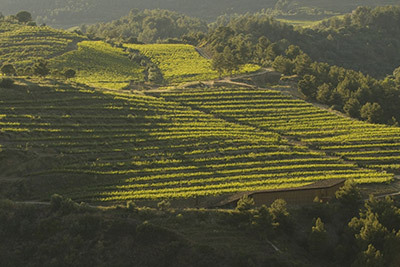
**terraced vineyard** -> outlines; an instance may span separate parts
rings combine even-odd
[[[67,53],[59,57],[55,58],[51,61],[51,68],[61,70],[71,68],[77,71],[77,76],[71,80],[97,87],[102,87],[112,89],[120,89],[129,85],[130,80],[143,81],[143,68],[129,60],[127,53],[120,48],[116,48],[106,43],[99,41],[85,41],[78,44],[78,49]]]
[[[9,62],[13,64],[17,67],[25,67],[33,64],[36,60],[43,59],[48,59],[68,51],[69,47],[74,43],[84,39],[76,34],[60,30],[53,29],[49,27],[41,27],[25,26],[13,23],[4,22],[0,22],[0,40],[1,44],[0,49],[0,62]]]
[[[125,44],[126,47],[138,50],[149,58],[158,65],[164,75],[165,80],[169,83],[177,83],[204,80],[210,80],[216,78],[219,76],[217,72],[211,69],[211,61],[204,58],[197,52],[193,46],[181,44],[151,44],[141,45]],[[254,65],[247,65],[240,71],[241,73],[252,72],[257,70],[261,67]]]
[[[311,151],[305,147],[292,145],[281,139],[279,134],[256,127],[228,121],[163,98],[115,93],[103,93],[89,88],[60,85],[54,86],[43,87],[21,86],[10,89],[1,89],[0,116],[2,157],[8,159],[2,163],[3,177],[24,177],[35,193],[32,197],[46,198],[56,192],[81,200],[124,201],[130,199],[183,198],[216,195],[241,191],[301,186],[318,180],[342,177],[356,179],[360,182],[379,182],[391,180],[392,175],[359,167],[355,164],[344,162],[337,157],[326,156],[323,152]],[[186,92],[165,93],[163,97],[173,97],[179,100],[195,101]],[[254,97],[269,95],[276,100],[284,97],[270,91],[252,93]],[[217,96],[216,92],[194,91],[192,97],[207,97]],[[241,92],[246,95],[246,91],[217,92],[223,97]],[[257,116],[258,111],[254,111],[245,116]],[[240,110],[239,105],[234,110]]]
[[[277,133],[290,139],[301,143],[313,149],[342,158],[361,167],[385,170],[400,173],[400,128],[381,125],[369,124],[337,115],[313,106],[301,100],[297,100],[273,90],[228,89],[206,90],[201,89],[188,92],[177,91],[160,94],[168,100],[173,100],[227,120],[254,127],[258,129]]]

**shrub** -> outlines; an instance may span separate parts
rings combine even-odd
[[[61,212],[62,214],[66,214],[70,213],[78,208],[80,206],[75,202],[73,201],[69,198],[64,198],[63,196],[56,194],[55,194],[51,196],[51,202],[50,200],[51,210],[54,212]]]
[[[35,75],[43,77],[47,76],[50,72],[49,68],[47,66],[48,63],[45,61],[41,60],[41,61],[36,62],[34,66],[33,67],[33,71]]]
[[[6,75],[9,76],[14,76],[16,74],[16,70],[12,64],[7,63],[5,64],[1,67],[1,72]]]
[[[68,79],[73,78],[76,76],[76,71],[72,69],[67,69],[63,74],[65,77],[66,78]]]

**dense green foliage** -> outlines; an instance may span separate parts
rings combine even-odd
[[[90,36],[102,38],[107,38],[116,41],[153,43],[159,41],[171,38],[180,38],[184,35],[190,32],[207,31],[207,24],[199,19],[188,17],[178,13],[166,10],[160,10],[146,10],[142,11],[136,10],[132,10],[129,15],[108,23],[95,24],[87,27],[85,27],[85,32]]]
[[[347,13],[354,9],[359,5],[372,6],[394,4],[399,4],[398,0],[378,0],[348,1],[342,0],[333,2],[329,0],[257,0],[240,1],[222,0],[204,0],[200,2],[193,0],[176,0],[172,1],[158,0],[136,0],[133,2],[129,0],[117,0],[113,1],[101,0],[71,0],[67,1],[37,0],[33,2],[30,0],[3,0],[1,10],[6,15],[14,14],[22,10],[28,10],[32,12],[40,23],[45,23],[64,26],[73,25],[75,26],[84,23],[92,23],[111,20],[126,14],[128,10],[135,8],[142,9],[152,9],[159,8],[172,10],[211,21],[215,20],[218,16],[226,14],[254,12],[267,8],[268,13],[275,16],[291,19],[303,19],[314,20],[334,14],[340,14]]]
[[[223,44],[235,36],[250,42],[254,46],[256,45],[260,37],[266,38],[270,41],[278,44],[280,48],[275,51],[281,53],[291,44],[298,46],[314,60],[365,72],[373,76],[380,77],[390,74],[398,67],[400,60],[399,54],[396,52],[400,46],[399,31],[400,7],[387,6],[374,9],[361,7],[350,14],[345,16],[332,18],[312,28],[295,28],[290,25],[277,21],[264,12],[252,14],[238,15],[220,18],[213,24],[211,33],[206,39],[214,48],[216,42]],[[256,51],[255,46],[251,51]]]
[[[91,207],[83,203],[79,204],[59,195],[53,195],[49,205],[18,204],[5,200],[0,201],[0,256],[0,265],[5,266],[86,266],[90,265],[103,266],[165,266],[165,262],[177,266],[316,266],[353,266],[357,267],[374,266],[397,267],[400,261],[398,253],[400,246],[400,212],[399,203],[390,198],[381,199],[371,198],[365,202],[363,207],[360,202],[354,206],[355,213],[350,214],[343,210],[340,203],[318,203],[302,207],[288,207],[284,201],[278,199],[269,207],[265,206],[257,207],[248,206],[244,209],[234,210],[178,209],[167,206],[165,201],[160,202],[157,209],[138,206],[131,202],[116,207],[106,208]]]
[[[392,75],[383,80],[378,80],[358,72],[335,66],[330,66],[325,63],[313,62],[307,55],[300,51],[299,55],[295,57],[291,55],[289,47],[284,56],[277,56],[272,65],[276,70],[280,71],[287,75],[297,74],[299,76],[298,87],[299,91],[309,100],[314,101],[328,105],[347,114],[348,116],[359,119],[363,119],[372,123],[385,123],[391,125],[397,125],[400,118],[399,110],[400,104],[400,85]]]

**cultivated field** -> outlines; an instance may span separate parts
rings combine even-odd
[[[234,90],[227,88],[218,90],[192,90],[188,92],[175,91],[165,93],[161,95],[168,100],[173,100],[227,120],[254,127],[261,130],[271,131],[303,144],[310,148],[338,157],[362,167],[400,172],[400,128],[366,123],[334,114],[316,107],[304,101],[293,99],[278,92],[269,90],[258,90],[242,89]]]
[[[113,47],[109,44],[99,41],[84,41],[78,44],[78,49],[64,54],[61,56],[53,59],[50,65],[52,69],[64,70],[70,68],[77,71],[77,76],[71,80],[89,85],[91,86],[113,89],[120,89],[129,85],[130,80],[141,81],[143,80],[143,68],[128,59],[128,54],[122,50],[124,49]]]
[[[76,34],[54,29],[49,27],[35,27],[5,22],[0,22],[0,62],[9,62],[20,68],[33,65],[34,62],[41,59],[48,59],[59,55],[68,51],[71,45],[79,41],[84,39],[84,38]]]
[[[203,57],[197,52],[193,46],[182,44],[151,44],[141,45],[125,44],[126,47],[138,50],[143,54],[150,58],[154,63],[158,65],[162,72],[166,81],[173,84],[184,82],[204,80],[210,80],[219,77],[218,73],[211,69],[211,61]],[[241,73],[252,72],[257,70],[261,67],[254,65],[247,65],[239,72]]]
[[[105,93],[88,88],[59,85],[44,87],[21,86],[10,89],[1,89],[0,116],[2,147],[2,156],[10,158],[2,168],[4,177],[23,177],[36,191],[36,197],[46,198],[55,191],[79,200],[122,201],[131,200],[154,200],[164,198],[184,198],[217,195],[242,191],[302,186],[318,180],[336,178],[351,178],[363,183],[390,181],[394,175],[359,166],[361,161],[345,162],[338,156],[329,156],[323,151],[311,150],[306,146],[291,144],[280,134],[289,135],[289,131],[278,123],[292,125],[293,129],[303,124],[295,121],[303,119],[310,121],[320,119],[326,123],[328,132],[330,121],[343,119],[317,109],[302,101],[291,99],[275,91],[238,89],[178,91],[163,93],[159,96],[132,95],[117,93]],[[351,132],[356,124],[365,130],[379,127],[358,122],[344,129]],[[311,144],[315,135],[308,135],[304,141]],[[385,128],[380,126],[381,138],[387,137]]]

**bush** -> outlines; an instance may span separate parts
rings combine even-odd
[[[60,212],[63,214],[67,214],[72,212],[78,209],[79,205],[75,202],[73,201],[69,198],[64,198],[63,196],[56,194],[55,194],[51,196],[51,202],[50,200],[51,210],[54,212]]]
[[[49,68],[47,66],[48,63],[45,61],[41,60],[41,61],[36,62],[33,67],[33,71],[35,75],[43,77],[47,76],[50,72]]]
[[[32,20],[32,16],[29,12],[25,11],[22,11],[16,14],[16,16],[17,20],[21,23],[25,23],[33,21]]]
[[[63,74],[65,77],[66,78],[68,79],[73,78],[76,76],[76,71],[72,69],[67,69]]]
[[[7,63],[5,64],[1,67],[1,72],[6,75],[9,76],[14,76],[16,74],[16,70],[12,64]]]

